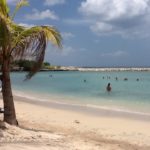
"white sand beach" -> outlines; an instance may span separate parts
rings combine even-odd
[[[19,127],[9,126],[11,125],[0,123],[2,128],[7,128],[3,130],[0,128],[0,150],[56,150],[150,150],[150,122],[145,120],[139,120],[121,117],[99,116],[95,116],[88,114],[74,111],[42,106],[36,102],[36,104],[30,103],[24,99],[23,101],[19,100],[15,96],[15,103],[17,116],[19,124]],[[0,106],[2,106],[2,100],[0,100]],[[0,114],[0,120],[2,120],[2,114]]]

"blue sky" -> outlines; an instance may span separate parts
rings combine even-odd
[[[63,48],[64,49],[60,50],[49,44],[46,51],[45,61],[49,61],[52,65],[71,66],[86,66],[103,67],[126,66],[150,66],[149,55],[150,57],[150,0],[29,0],[30,6],[22,8],[16,16],[15,21],[19,24],[27,26],[42,25],[49,25],[54,26],[61,32],[63,39]],[[14,8],[15,4],[18,0],[7,0],[12,10]]]

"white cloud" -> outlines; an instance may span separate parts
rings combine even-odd
[[[48,51],[53,53],[54,54],[58,54],[64,57],[68,56],[69,55],[74,52],[75,52],[75,49],[72,47],[64,44],[62,49],[61,52],[59,48],[54,46],[49,43],[49,44],[48,48],[49,47]]]
[[[61,33],[62,37],[62,38],[67,39],[73,38],[74,36],[75,35],[69,32],[63,32]]]
[[[29,28],[34,26],[36,26],[32,24],[20,23],[18,24],[21,26],[23,26]]]
[[[103,53],[102,52],[101,57],[120,57],[128,55],[127,54],[127,52],[123,51],[117,51],[113,52],[107,53]]]
[[[52,11],[48,9],[44,11],[39,12],[37,9],[33,9],[32,11],[34,12],[32,14],[28,14],[24,17],[26,17],[26,19],[33,20],[42,20],[47,19],[58,20],[59,19],[57,15]]]
[[[69,55],[70,53],[74,52],[74,48],[70,47],[72,46],[63,45],[62,55],[65,56]]]
[[[93,30],[95,32],[108,32],[112,31],[113,27],[109,24],[102,22],[96,22],[95,24],[90,27],[92,31]]]
[[[44,5],[51,6],[57,5],[60,4],[64,4],[65,2],[65,0],[45,0]]]
[[[79,11],[83,16],[85,20],[89,19],[91,21],[89,25],[90,29],[94,32],[99,35],[103,35],[118,34],[122,36],[128,37],[129,36],[149,36],[150,34],[149,30],[150,22],[149,20],[150,16],[150,0],[100,0],[87,0],[82,2],[80,6]]]
[[[113,0],[86,0],[86,2],[82,2],[81,4],[80,11],[84,13],[84,15],[89,16],[93,16],[97,17],[101,16],[103,20],[109,20],[107,21],[113,20],[124,17],[127,18],[131,18],[136,16],[140,16],[145,13],[148,9],[148,0]]]
[[[75,25],[81,25],[90,24],[91,22],[91,20],[87,19],[82,20],[84,19],[65,19],[62,21],[68,24]]]

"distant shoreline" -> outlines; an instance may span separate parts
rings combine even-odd
[[[126,68],[122,67],[118,67],[110,68],[109,67],[103,68],[92,68],[88,67],[90,68],[85,67],[87,68],[81,67],[62,67],[58,69],[50,69],[52,70],[46,69],[42,69],[39,71],[150,71],[150,67],[146,68],[148,67],[141,67],[143,68],[137,67],[124,67]]]
[[[150,71],[150,67],[76,67],[72,66],[66,67],[63,66],[59,68],[49,69],[42,69],[38,72],[42,72],[55,71],[81,71],[85,72],[87,71],[91,72],[90,71],[94,72],[98,72],[113,71]],[[16,69],[12,69],[11,72],[27,72],[27,70],[25,70],[17,68],[18,69],[14,68]]]

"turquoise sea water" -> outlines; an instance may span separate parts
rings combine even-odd
[[[41,72],[35,75],[32,79],[28,81],[24,81],[25,77],[25,73],[11,73],[13,92],[16,95],[33,99],[37,101],[54,101],[58,103],[64,103],[74,105],[80,105],[93,108],[110,109],[115,111],[119,111],[132,112],[150,115],[150,72],[131,71],[99,72],[89,72],[69,71],[65,71],[59,72],[55,71],[53,72]],[[110,81],[113,90],[110,93],[106,92],[106,86]],[[124,78],[128,78],[128,80],[124,82]],[[139,81],[136,81],[138,77]],[[118,80],[115,79],[117,76]],[[83,81],[86,80],[86,82]]]

